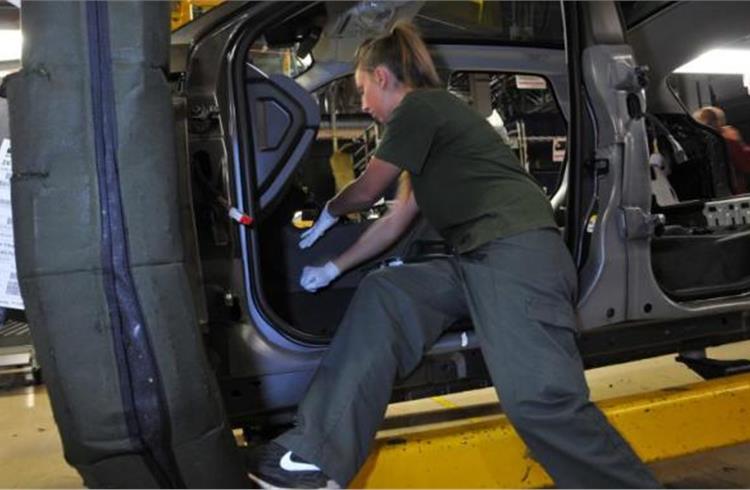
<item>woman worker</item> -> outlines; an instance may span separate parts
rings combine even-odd
[[[471,317],[488,368],[506,414],[533,454],[560,487],[649,488],[660,486],[624,440],[590,401],[576,342],[575,290],[576,270],[553,219],[549,201],[492,127],[474,110],[442,88],[428,50],[416,31],[409,24],[399,24],[389,33],[363,44],[357,52],[355,78],[364,111],[386,126],[383,138],[363,174],[328,202],[316,224],[302,236],[300,247],[310,247],[341,215],[369,208],[405,170],[397,202],[387,215],[375,222],[349,250],[321,267],[306,267],[300,283],[310,291],[323,287],[345,270],[384,251],[406,230],[419,212],[442,234],[454,253],[452,258],[381,269],[364,277],[298,410],[295,426],[250,457],[251,474],[261,485],[285,487],[334,487],[348,484],[365,461],[388,404],[395,378],[408,375],[443,331],[461,317]]]

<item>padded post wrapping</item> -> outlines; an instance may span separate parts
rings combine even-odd
[[[169,45],[169,2],[24,2],[21,9],[24,39],[23,68],[8,81],[13,158],[12,199],[19,278],[34,341],[62,439],[66,460],[79,471],[88,487],[245,487],[249,484],[225,416],[216,381],[206,359],[199,330],[191,280],[197,277],[186,259],[185,244],[194,230],[181,226],[178,170],[175,156],[174,125],[169,87],[165,78]]]

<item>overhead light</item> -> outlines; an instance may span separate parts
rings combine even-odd
[[[743,76],[743,84],[750,95],[750,50],[744,49],[714,49],[703,54],[675,70],[675,73],[698,74],[734,74]]]
[[[22,35],[20,30],[0,30],[0,62],[9,61],[20,60],[21,56],[22,40]]]
[[[714,49],[703,54],[675,70],[675,73],[716,74],[743,74],[750,73],[750,50],[744,49]]]

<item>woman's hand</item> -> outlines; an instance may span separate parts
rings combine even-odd
[[[300,285],[309,292],[315,292],[319,289],[327,286],[341,274],[338,268],[333,262],[330,261],[322,266],[317,267],[311,266],[304,267],[300,281]]]
[[[298,246],[302,249],[307,248],[314,244],[328,229],[338,222],[339,218],[338,216],[333,216],[328,210],[328,205],[327,203],[317,220],[311,228],[301,234],[301,239]]]

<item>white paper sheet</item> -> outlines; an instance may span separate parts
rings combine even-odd
[[[24,309],[24,304],[20,294],[16,269],[10,186],[10,178],[12,174],[10,140],[6,138],[0,142],[0,306],[15,309]]]

